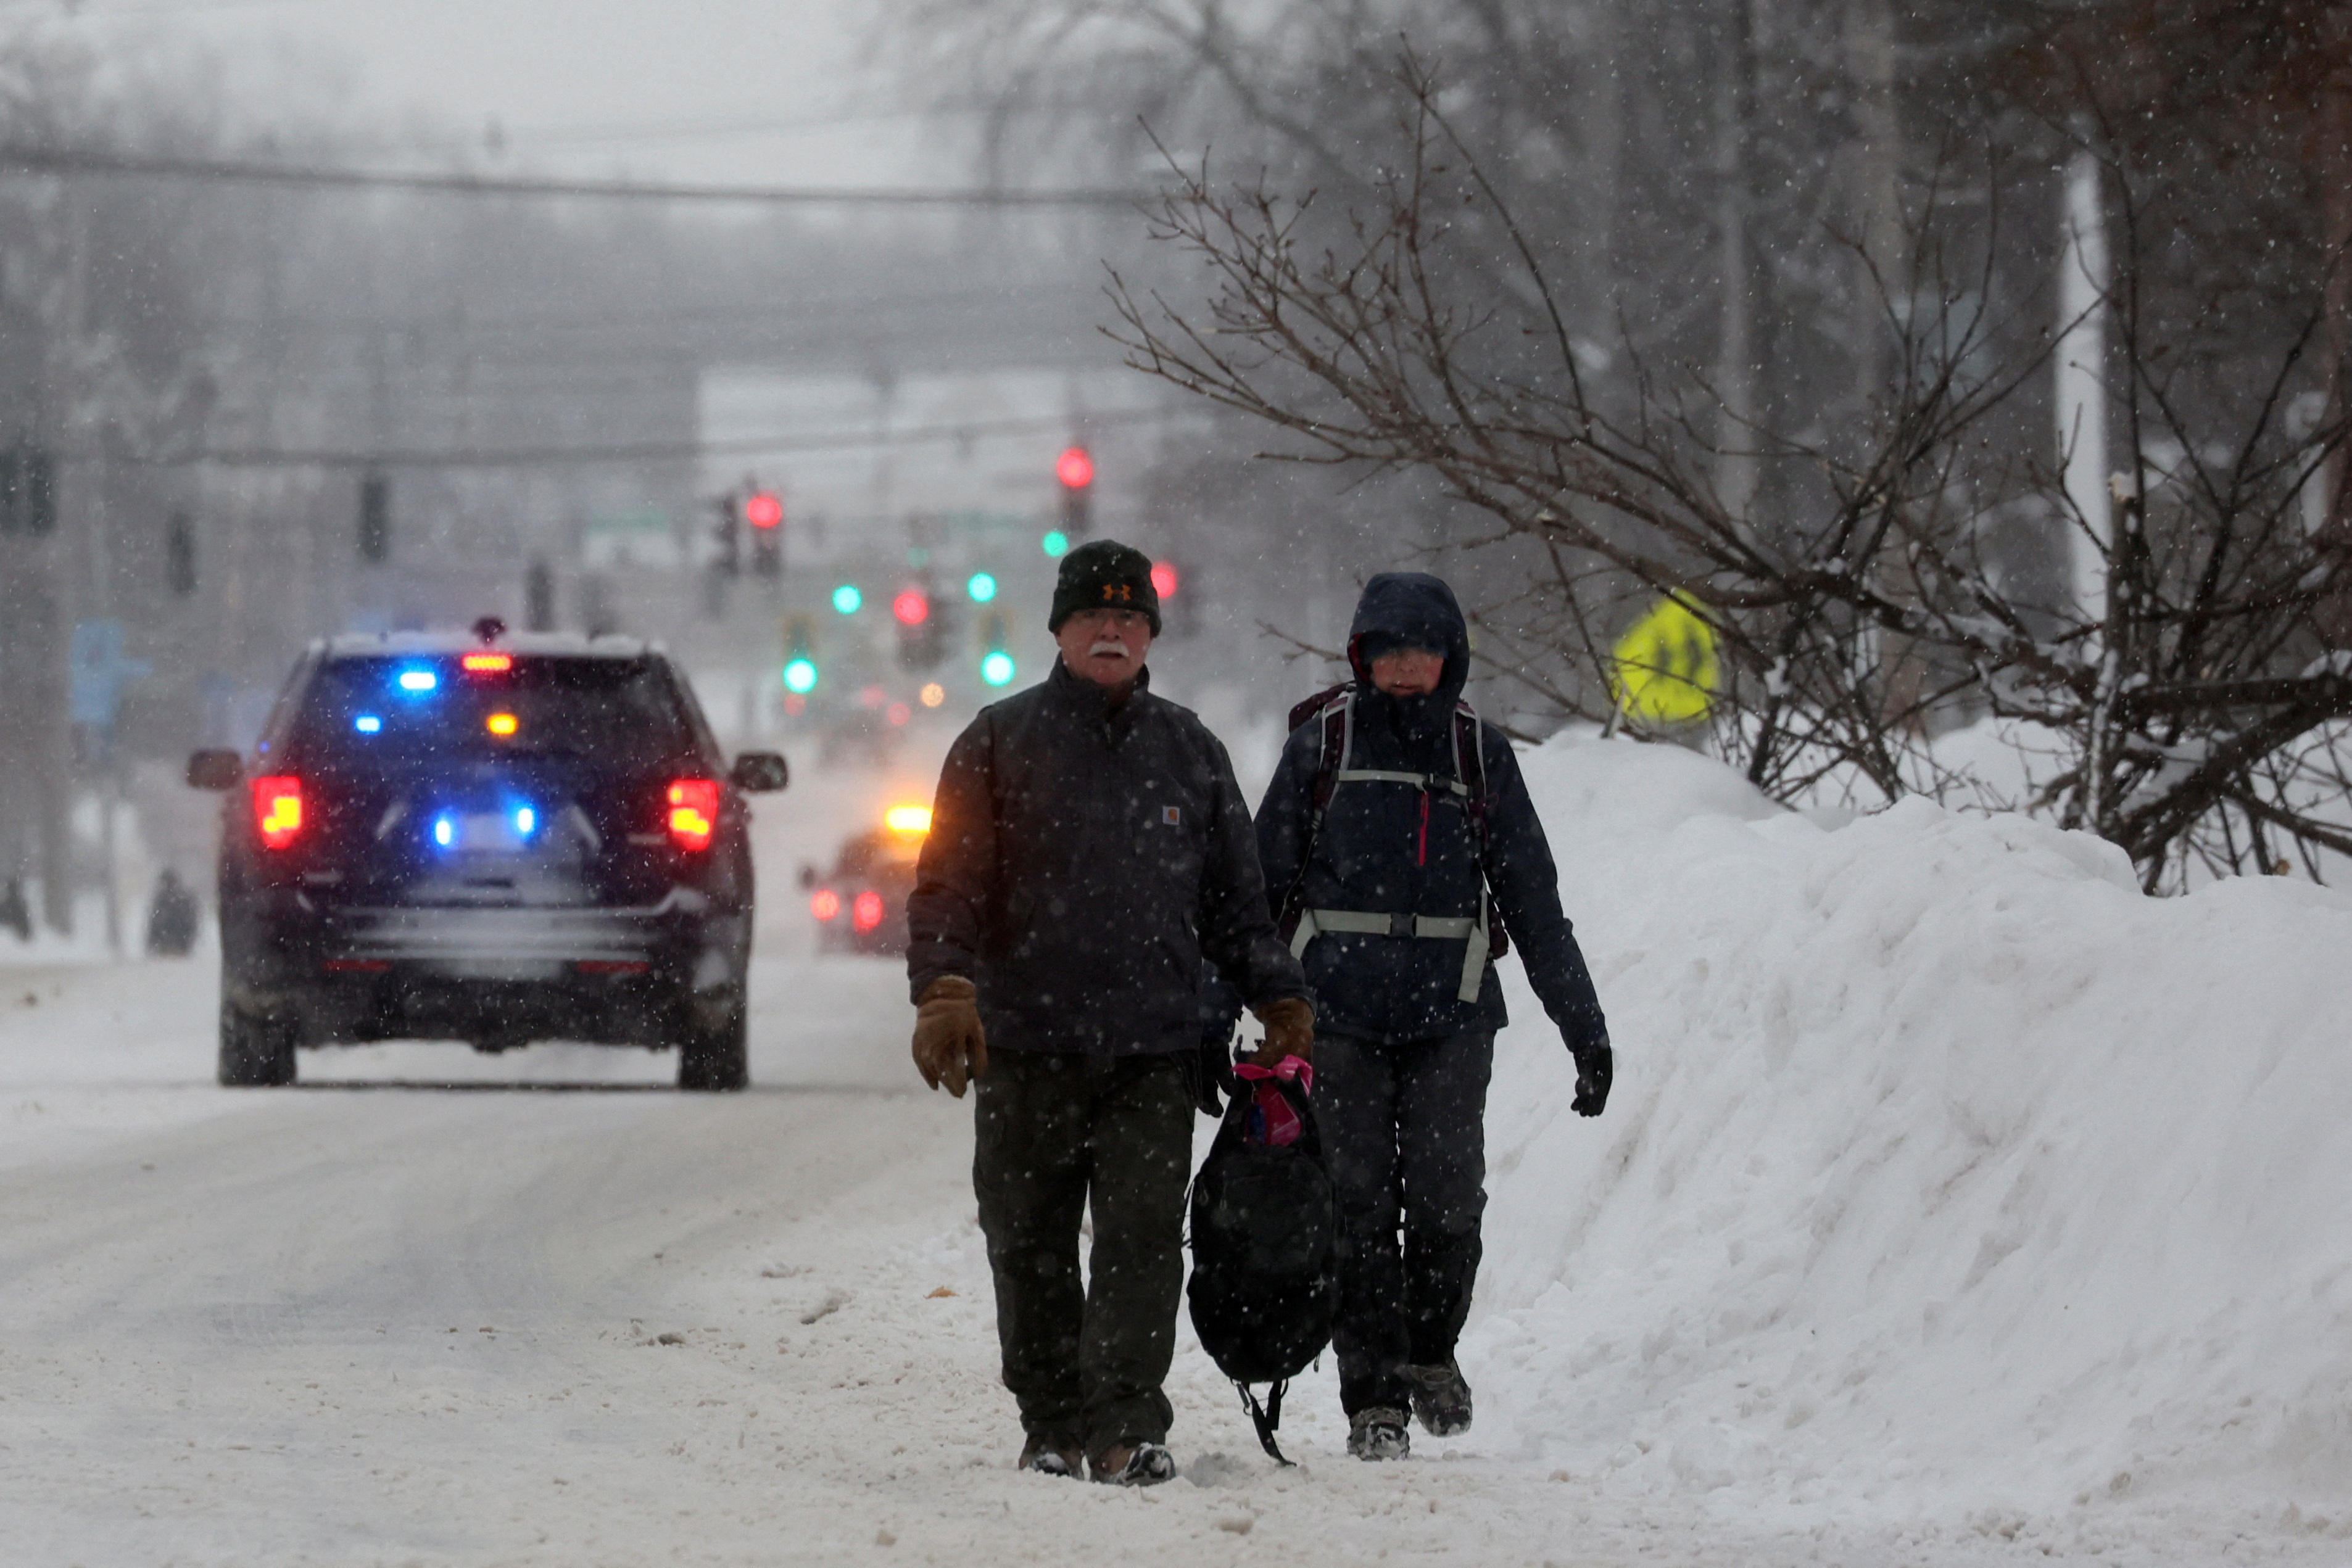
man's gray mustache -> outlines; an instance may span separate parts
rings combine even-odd
[[[1101,655],[1128,656],[1128,650],[1123,643],[1109,641],[1104,641],[1094,643],[1089,650],[1090,656]]]

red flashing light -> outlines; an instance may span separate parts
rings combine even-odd
[[[1095,466],[1087,449],[1080,445],[1072,445],[1062,452],[1055,463],[1055,476],[1066,489],[1079,490],[1090,487],[1095,476]]]
[[[743,515],[752,528],[762,530],[773,529],[782,526],[784,515],[783,504],[780,497],[771,492],[761,491],[753,493],[744,501]]]
[[[719,808],[719,784],[711,779],[688,779],[672,781],[667,789],[667,826],[674,842],[682,849],[698,851],[708,848],[714,832]]]
[[[890,704],[886,716],[888,722],[895,727],[903,727],[910,721],[911,712],[909,706],[902,702]]]
[[[1150,578],[1155,593],[1161,600],[1171,598],[1177,593],[1181,580],[1179,570],[1171,562],[1162,561],[1154,564],[1150,570]]]
[[[463,655],[461,662],[464,671],[475,674],[507,673],[512,668],[512,655],[503,653],[473,653]]]
[[[818,921],[829,923],[838,917],[842,909],[842,902],[838,894],[831,888],[821,888],[811,898],[811,912]]]
[[[852,907],[852,923],[855,929],[861,934],[871,931],[881,924],[885,914],[884,899],[877,892],[868,889],[857,894]]]
[[[929,595],[919,588],[910,587],[901,591],[892,601],[893,614],[898,622],[907,626],[919,625],[928,619],[929,612]]]
[[[304,822],[304,803],[300,779],[292,776],[268,776],[251,780],[251,797],[258,832],[265,848],[273,851],[285,850],[299,837]]]

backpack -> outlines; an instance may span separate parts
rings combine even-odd
[[[1338,1210],[1333,1186],[1307,1098],[1312,1068],[1291,1058],[1276,1070],[1237,1063],[1234,1072],[1262,1093],[1270,1087],[1297,1116],[1297,1133],[1287,1144],[1252,1140],[1252,1113],[1258,1111],[1261,1139],[1266,1124],[1255,1093],[1234,1093],[1192,1188],[1189,1223],[1194,1264],[1187,1285],[1192,1321],[1204,1350],[1236,1386],[1265,1450],[1280,1464],[1290,1465],[1275,1440],[1286,1384],[1318,1357],[1328,1342],[1337,1307]],[[1249,1385],[1273,1385],[1263,1406]]]
[[[1320,724],[1318,766],[1312,786],[1309,824],[1296,874],[1283,896],[1277,915],[1277,934],[1297,956],[1306,944],[1298,933],[1306,916],[1305,884],[1328,809],[1339,785],[1358,777],[1408,783],[1420,776],[1353,773],[1349,768],[1353,747],[1355,682],[1332,686],[1292,706],[1287,720],[1289,733],[1311,720]],[[1482,883],[1479,945],[1466,957],[1462,1000],[1475,1000],[1476,977],[1487,960],[1503,958],[1509,951],[1509,935],[1498,912],[1492,909],[1485,890],[1492,885],[1487,812],[1490,803],[1478,716],[1467,701],[1456,701],[1452,731],[1454,780],[1421,779],[1425,789],[1444,784],[1457,797],[1468,819]]]

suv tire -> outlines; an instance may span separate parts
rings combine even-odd
[[[712,1029],[690,1023],[680,1047],[677,1083],[679,1090],[693,1092],[740,1092],[749,1087],[747,1017],[744,1004],[740,999],[730,1008],[723,1022]]]
[[[253,1015],[225,1001],[220,1009],[217,1080],[222,1086],[237,1087],[290,1085],[297,1080],[295,1035],[291,1024]]]

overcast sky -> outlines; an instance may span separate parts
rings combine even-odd
[[[274,81],[308,62],[336,63],[348,77],[355,109],[375,122],[397,125],[420,112],[479,135],[496,120],[516,168],[765,183],[868,184],[941,182],[956,175],[912,119],[898,113],[887,73],[860,65],[873,0],[0,0],[0,16],[41,17],[94,41],[152,42],[160,35],[208,46],[227,59],[239,84]]]

